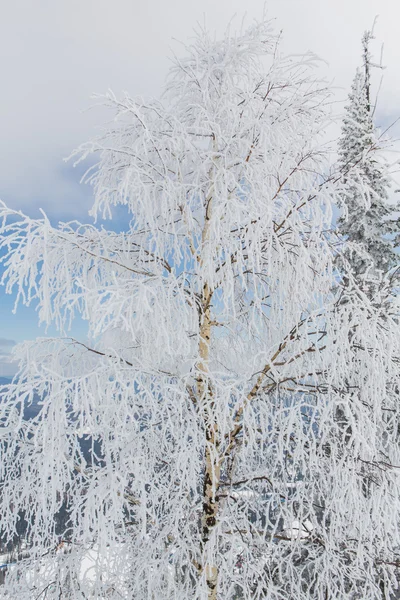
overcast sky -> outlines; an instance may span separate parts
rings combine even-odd
[[[377,115],[378,124],[387,125],[400,115],[400,37],[398,31],[400,0],[271,0],[264,4],[264,0],[59,0],[13,0],[4,4],[0,24],[1,89],[0,100],[0,198],[11,206],[37,217],[39,207],[45,209],[53,220],[78,218],[84,221],[91,202],[90,188],[79,185],[80,172],[62,161],[75,147],[95,134],[94,126],[106,117],[99,111],[82,112],[91,104],[90,96],[94,92],[104,93],[109,87],[117,94],[126,91],[133,95],[158,96],[168,69],[171,52],[181,53],[181,47],[175,40],[188,41],[197,22],[206,22],[208,28],[220,34],[234,15],[239,26],[245,10],[248,21],[261,17],[265,4],[268,16],[276,19],[276,28],[283,31],[283,49],[289,53],[301,53],[312,50],[328,63],[321,69],[335,85],[338,102],[346,98],[356,68],[360,63],[360,40],[363,32],[372,25],[375,16],[379,15],[372,49],[378,61],[383,41],[385,70]],[[0,290],[0,357],[11,348],[13,341],[36,337],[35,314],[30,310],[22,310],[15,316],[9,316],[10,301]],[[6,374],[7,369],[0,358],[0,376]],[[393,133],[400,136],[400,127],[394,127]]]

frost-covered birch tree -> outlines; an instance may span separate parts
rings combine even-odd
[[[45,216],[35,220],[1,205],[4,284],[24,304],[36,303],[40,321],[57,326],[61,336],[22,344],[16,351],[21,370],[12,385],[2,391],[0,452],[2,537],[12,539],[21,515],[26,519],[30,555],[8,571],[2,593],[5,598],[119,598],[184,600],[383,598],[394,594],[399,547],[398,405],[386,382],[396,380],[399,365],[398,300],[380,284],[386,307],[384,315],[356,285],[343,284],[335,269],[336,239],[329,236],[333,204],[343,196],[343,174],[330,168],[322,141],[330,120],[329,89],[314,75],[315,57],[287,58],[280,55],[278,39],[265,21],[237,35],[229,34],[220,42],[201,31],[171,69],[162,101],[107,95],[101,100],[114,116],[97,138],[78,150],[78,160],[97,157],[86,178],[95,191],[91,216],[111,219],[116,207],[125,207],[126,220],[120,233],[74,222],[53,226]],[[89,323],[88,340],[69,338],[69,325],[78,314]],[[69,519],[62,544],[56,532],[54,516],[66,505]],[[25,421],[22,414],[37,393],[42,407],[37,416]],[[90,434],[92,457],[88,461],[79,442]],[[352,427],[344,429],[335,417],[340,406]],[[365,494],[365,464],[372,493]]]

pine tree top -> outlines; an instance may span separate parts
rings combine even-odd
[[[399,243],[399,221],[395,213],[399,207],[388,204],[388,191],[391,183],[387,167],[382,155],[383,144],[378,132],[374,125],[370,101],[370,85],[369,76],[370,58],[366,47],[364,71],[358,68],[354,78],[342,125],[342,133],[339,143],[339,163],[343,174],[344,192],[342,198],[343,213],[339,221],[339,230],[347,239],[350,245],[347,257],[350,262],[354,275],[364,277],[367,271],[388,271],[398,263],[398,255],[395,250]],[[364,35],[363,42],[367,39]]]

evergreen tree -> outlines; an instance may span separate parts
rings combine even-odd
[[[397,296],[393,291],[398,270],[393,270],[400,260],[396,250],[400,243],[398,211],[400,207],[389,204],[390,175],[382,155],[383,146],[382,138],[373,123],[374,109],[371,105],[371,85],[370,74],[372,65],[369,44],[373,36],[372,31],[366,31],[362,39],[363,53],[363,69],[356,70],[342,127],[342,134],[339,144],[339,164],[343,174],[344,192],[342,199],[343,214],[339,221],[339,232],[347,238],[347,245],[340,259],[344,286],[352,295],[360,286],[366,294],[369,314],[364,325],[368,328],[375,318],[372,306],[381,314],[384,321],[393,308],[392,300]],[[363,401],[362,388],[355,383],[359,379],[365,349],[358,344],[356,326],[349,330],[349,343],[353,350],[353,360],[346,384],[349,395],[349,402],[353,405]],[[360,466],[363,493],[366,498],[374,499],[377,481],[371,467],[371,462],[365,461]],[[336,422],[344,439],[351,440],[357,425],[350,420],[343,405],[336,408]],[[387,373],[385,390],[390,407],[398,405],[399,390],[398,385],[398,373],[392,377]],[[383,599],[397,597],[389,592],[385,572],[377,568],[374,574],[375,585]],[[390,426],[390,416],[385,421],[396,439],[398,425]],[[350,296],[343,294],[342,303],[347,304]]]
[[[395,249],[400,244],[399,221],[395,214],[399,207],[388,204],[388,191],[390,184],[390,178],[385,164],[381,157],[382,144],[379,133],[374,126],[370,97],[370,69],[372,65],[369,50],[369,42],[372,38],[372,32],[366,32],[363,37],[363,69],[357,69],[343,122],[341,138],[339,144],[339,162],[344,175],[344,191],[342,199],[344,212],[339,221],[339,230],[350,242],[347,255],[354,276],[364,278],[367,272],[374,273],[378,271],[386,272],[395,266],[399,259]]]

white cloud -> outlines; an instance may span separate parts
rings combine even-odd
[[[12,376],[16,373],[17,367],[16,363],[11,360],[11,354],[8,350],[15,345],[16,341],[6,338],[0,338],[0,377],[8,377]]]
[[[135,0],[71,0],[64,2],[17,0],[6,4],[0,24],[0,53],[2,57],[2,93],[0,97],[0,129],[3,135],[0,150],[0,197],[14,206],[36,213],[39,205],[56,215],[60,210],[69,217],[86,211],[90,203],[90,189],[78,189],[79,175],[72,173],[61,161],[75,147],[93,135],[93,124],[103,121],[104,115],[97,112],[81,113],[90,103],[91,92],[104,92],[111,86],[117,94],[126,89],[130,94],[153,95],[159,93],[168,65],[169,48],[175,45],[171,38],[187,41],[197,21],[207,20],[208,26],[220,33],[235,12],[239,25],[244,8],[242,0],[204,0],[200,3],[190,0],[150,0],[146,3]],[[375,33],[380,41],[385,41],[385,61],[387,68],[380,98],[380,112],[383,116],[396,114],[400,105],[400,81],[397,75],[397,67],[400,62],[400,44],[397,28],[400,6],[397,0],[337,0],[333,2],[318,0],[268,0],[268,14],[276,18],[277,29],[284,29],[284,49],[289,52],[303,52],[311,49],[328,61],[329,66],[321,68],[338,87],[337,97],[344,100],[360,56],[360,39],[363,31],[371,25],[376,14],[381,13]],[[249,20],[262,14],[264,0],[248,0],[246,7]],[[376,55],[380,53],[380,43],[376,41],[373,48]]]
[[[11,347],[15,345],[16,344],[15,340],[4,338],[0,338],[0,348],[5,347]]]
[[[10,356],[8,355],[2,355],[0,352],[0,377],[13,377],[17,372],[17,363],[14,362],[10,360]]]

